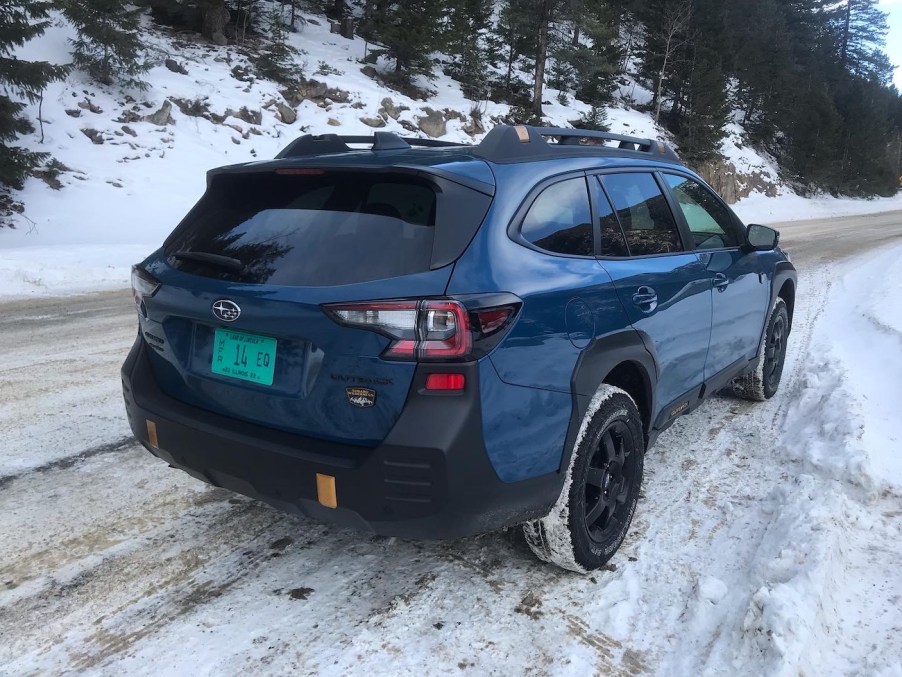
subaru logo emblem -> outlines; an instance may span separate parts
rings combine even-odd
[[[226,322],[233,322],[238,319],[241,313],[240,307],[233,301],[225,299],[221,299],[214,302],[212,306],[212,312],[215,317]]]

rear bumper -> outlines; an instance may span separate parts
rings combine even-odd
[[[373,449],[300,436],[228,418],[172,399],[160,390],[151,369],[144,340],[139,335],[122,368],[124,399],[133,434],[153,455],[205,482],[264,501],[282,510],[326,522],[391,536],[418,539],[452,539],[482,533],[545,515],[556,500],[563,480],[558,472],[515,483],[502,483],[487,457],[482,437],[478,364],[458,365],[454,371],[465,371],[468,386],[463,393],[450,395],[423,394],[427,373],[443,370],[440,366],[419,365],[404,411],[382,444]],[[316,474],[334,476],[338,508],[327,507],[318,500]],[[156,441],[152,445],[147,421],[154,423]]]

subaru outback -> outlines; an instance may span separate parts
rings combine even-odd
[[[140,333],[121,371],[126,408],[133,433],[151,454],[205,482],[265,501],[280,509],[336,524],[410,539],[452,539],[522,524],[529,545],[540,558],[578,572],[599,568],[614,554],[626,535],[639,497],[644,455],[664,429],[724,387],[753,400],[769,399],[779,386],[793,313],[797,274],[770,227],[742,224],[726,204],[662,142],[584,130],[498,125],[476,146],[376,134],[372,137],[302,136],[273,159],[211,170],[205,193],[158,250],[133,269],[132,283]]]

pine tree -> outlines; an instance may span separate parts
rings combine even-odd
[[[21,188],[25,178],[31,170],[46,158],[46,153],[36,153],[8,144],[20,135],[34,131],[32,123],[21,114],[25,105],[22,100],[34,103],[38,101],[46,85],[65,76],[69,68],[52,65],[46,62],[30,62],[16,58],[13,54],[13,49],[42,34],[50,24],[48,17],[52,3],[38,0],[5,0],[0,6],[0,169],[0,186],[7,188]]]
[[[485,98],[488,93],[487,70],[488,65],[487,30],[492,11],[492,0],[452,0],[446,3],[447,27],[445,34],[446,50],[453,60],[449,70],[451,75],[461,83],[463,93],[467,98],[479,100]]]
[[[299,69],[295,62],[294,57],[300,52],[288,42],[288,28],[283,20],[283,7],[273,2],[267,16],[268,27],[265,45],[255,63],[261,76],[284,83],[296,78],[299,73]]]
[[[878,8],[877,0],[846,0],[831,12],[837,37],[837,47],[839,62],[842,67],[852,73],[866,79],[872,79],[884,85],[891,83],[893,67],[884,51],[886,37],[888,32],[887,14]]]
[[[616,31],[615,11],[605,2],[588,2],[584,0],[570,0],[569,5],[565,8],[568,20],[573,26],[569,39],[557,49],[554,55],[556,63],[567,64],[576,97],[596,108],[610,104],[620,60],[620,53]]]
[[[719,150],[729,112],[725,90],[725,79],[717,53],[699,45],[694,51],[690,75],[682,90],[682,105],[678,115],[674,131],[681,154],[689,163],[696,165],[708,161],[719,155]]]
[[[77,31],[77,36],[72,42],[74,64],[87,72],[98,82],[110,85],[117,80],[127,86],[139,88],[147,87],[139,77],[150,68],[144,57],[145,48],[139,33],[142,9],[132,7],[123,0],[63,0],[63,12]]]
[[[395,2],[384,0],[371,0],[370,14],[367,19],[373,40],[380,42],[385,47],[373,51],[374,56],[384,55],[395,62],[394,78],[400,84],[408,84],[413,77],[420,75],[431,77],[433,65],[431,53],[442,46],[441,21],[444,10],[444,3],[437,0],[406,0]]]

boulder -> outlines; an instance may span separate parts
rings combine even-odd
[[[80,130],[95,144],[100,145],[104,143],[102,133],[94,129],[87,128]]]
[[[275,106],[283,123],[290,125],[294,123],[297,119],[297,114],[294,109],[280,102],[276,102]]]
[[[236,111],[229,109],[225,113],[226,117],[231,116],[243,120],[249,124],[258,125],[262,124],[262,111],[248,109],[245,105]]]
[[[168,70],[178,74],[188,75],[188,71],[180,64],[174,60],[169,58],[165,58],[164,64]]]
[[[438,138],[445,135],[447,131],[446,119],[441,111],[437,111],[427,107],[422,110],[427,114],[417,118],[417,124],[420,130],[432,138]]]
[[[163,126],[175,123],[171,115],[172,105],[170,101],[166,100],[161,107],[161,108],[154,113],[145,117],[145,120],[157,126]]]
[[[385,120],[380,117],[361,117],[359,120],[368,126],[374,128],[381,128],[386,126]]]
[[[408,106],[396,105],[391,98],[385,97],[381,102],[382,111],[394,120],[398,120],[403,111],[409,110]]]

